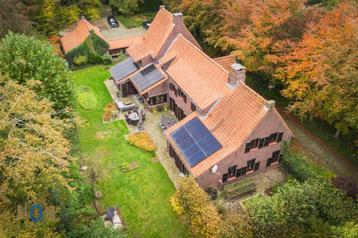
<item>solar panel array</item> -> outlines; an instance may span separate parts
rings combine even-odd
[[[173,139],[189,164],[193,167],[214,153],[218,150],[222,148],[222,146],[206,127],[203,124],[197,117],[188,122],[184,125],[176,130],[171,135]]]
[[[131,78],[131,82],[136,86],[136,88],[142,91],[146,89],[164,78],[164,77],[160,71],[152,64],[141,71],[139,72]]]
[[[119,63],[110,69],[110,72],[113,78],[117,81],[118,81],[128,76],[138,70],[138,68],[137,66],[131,57],[130,57]]]

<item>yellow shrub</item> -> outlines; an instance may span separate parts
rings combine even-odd
[[[108,104],[107,104],[104,110],[103,119],[103,120],[107,122],[113,120],[117,115],[117,110],[116,105],[112,102]]]
[[[147,151],[154,151],[156,150],[156,146],[154,142],[146,132],[136,132],[138,133],[134,133],[128,136],[128,139],[129,143],[133,145],[143,149]]]
[[[182,215],[183,211],[183,208],[179,203],[175,196],[172,196],[170,199],[170,203],[174,212],[179,215]]]

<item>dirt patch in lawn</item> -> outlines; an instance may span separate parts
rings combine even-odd
[[[107,131],[99,131],[97,132],[96,133],[96,139],[103,140],[107,138],[107,137],[111,135],[111,132]]]
[[[110,156],[111,154],[111,153],[108,149],[102,148],[97,148],[96,151],[95,155],[95,159],[102,159]]]

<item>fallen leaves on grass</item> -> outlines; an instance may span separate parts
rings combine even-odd
[[[128,135],[128,139],[129,143],[133,145],[143,149],[147,151],[154,151],[156,150],[156,146],[154,142],[146,132],[138,132],[136,133],[135,133]]]

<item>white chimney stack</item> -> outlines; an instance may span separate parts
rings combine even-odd
[[[183,15],[180,11],[180,13],[174,13],[173,16],[173,21],[175,29],[175,33],[182,33],[182,32],[184,25],[184,20]]]
[[[245,84],[246,72],[246,68],[242,65],[238,63],[235,63],[231,65],[231,69],[229,73],[229,77],[228,82],[232,87],[235,87],[239,85],[240,83]]]
[[[160,5],[159,7],[160,11],[162,9],[166,9],[165,6],[166,5]]]
[[[269,101],[265,101],[264,106],[264,108],[268,111],[274,108],[275,106],[275,101],[273,100],[267,100]]]

